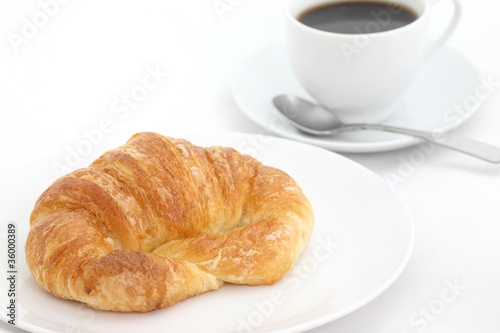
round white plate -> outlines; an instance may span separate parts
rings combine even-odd
[[[422,142],[412,137],[384,132],[367,131],[345,133],[330,137],[318,137],[305,134],[283,122],[276,115],[271,101],[275,95],[290,93],[315,101],[296,80],[290,66],[284,43],[277,42],[260,50],[246,60],[234,75],[232,82],[232,94],[240,109],[257,124],[277,135],[340,152],[375,152],[392,150],[406,147]],[[423,67],[420,74],[399,102],[399,109],[392,117],[382,123],[422,130],[434,131],[432,130],[446,131],[456,127],[464,122],[479,108],[481,97],[476,95],[481,84],[478,72],[473,64],[459,52],[449,47],[444,47]]]
[[[17,327],[33,332],[166,332],[296,332],[308,330],[339,318],[365,305],[386,290],[402,272],[408,261],[413,247],[414,235],[412,220],[406,207],[384,181],[363,167],[342,156],[310,145],[268,136],[232,133],[233,134],[189,135],[183,136],[200,146],[218,145],[231,146],[243,152],[252,154],[264,163],[280,168],[297,180],[312,203],[315,215],[315,228],[310,242],[293,269],[285,278],[274,285],[253,287],[226,284],[218,290],[193,297],[168,308],[145,313],[117,313],[97,311],[77,302],[58,299],[43,290],[32,277],[23,258],[24,238],[18,241]],[[18,228],[27,228],[27,221],[18,221]],[[29,213],[32,206],[17,208]],[[5,278],[0,280],[4,291],[7,286]]]

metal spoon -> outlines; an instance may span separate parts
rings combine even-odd
[[[273,99],[273,103],[280,112],[276,112],[282,119],[298,129],[306,133],[320,136],[335,135],[342,132],[364,130],[376,130],[403,134],[419,138],[429,142],[467,154],[492,163],[500,163],[500,148],[487,144],[463,137],[441,132],[428,132],[378,124],[343,124],[335,113],[323,107],[293,95],[286,94],[278,96]]]

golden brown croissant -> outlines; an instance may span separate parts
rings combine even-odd
[[[34,277],[43,288],[58,297],[81,301],[96,309],[120,311],[148,311],[169,306],[192,296],[217,289],[225,282],[251,285],[272,284],[281,279],[292,267],[309,240],[313,226],[312,208],[299,186],[284,172],[262,164],[253,158],[239,153],[233,149],[218,147],[202,148],[180,139],[167,138],[154,133],[137,133],[123,146],[107,152],[87,168],[75,171],[55,181],[39,198],[31,215],[31,226],[26,245],[27,263]]]

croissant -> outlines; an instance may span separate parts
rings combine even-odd
[[[264,165],[252,157],[240,154],[235,149],[219,147],[204,148],[196,146],[185,140],[165,137],[155,133],[138,133],[131,137],[125,145],[105,153],[87,168],[74,171],[56,180],[38,199],[30,218],[30,229],[26,243],[26,258],[30,271],[40,286],[57,297],[83,302],[96,309],[118,311],[135,311],[144,312],[167,307],[198,294],[217,289],[225,283],[253,285],[272,284],[281,279],[292,267],[309,240],[314,223],[311,205],[296,182],[283,171]]]

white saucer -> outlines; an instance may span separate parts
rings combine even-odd
[[[290,67],[285,44],[281,42],[276,42],[258,51],[246,60],[236,73],[232,81],[232,91],[234,99],[242,111],[252,120],[259,125],[277,135],[340,152],[375,152],[392,150],[406,147],[422,142],[418,139],[402,135],[382,132],[366,131],[345,133],[334,137],[320,137],[310,136],[299,131],[277,118],[271,101],[274,96],[285,93],[291,93],[313,100],[296,80]],[[434,131],[432,130],[446,131],[459,126],[478,110],[480,103],[475,96],[477,89],[481,84],[478,71],[472,63],[461,53],[449,47],[443,47],[424,67],[414,83],[400,100],[400,109],[384,123],[422,130]]]

